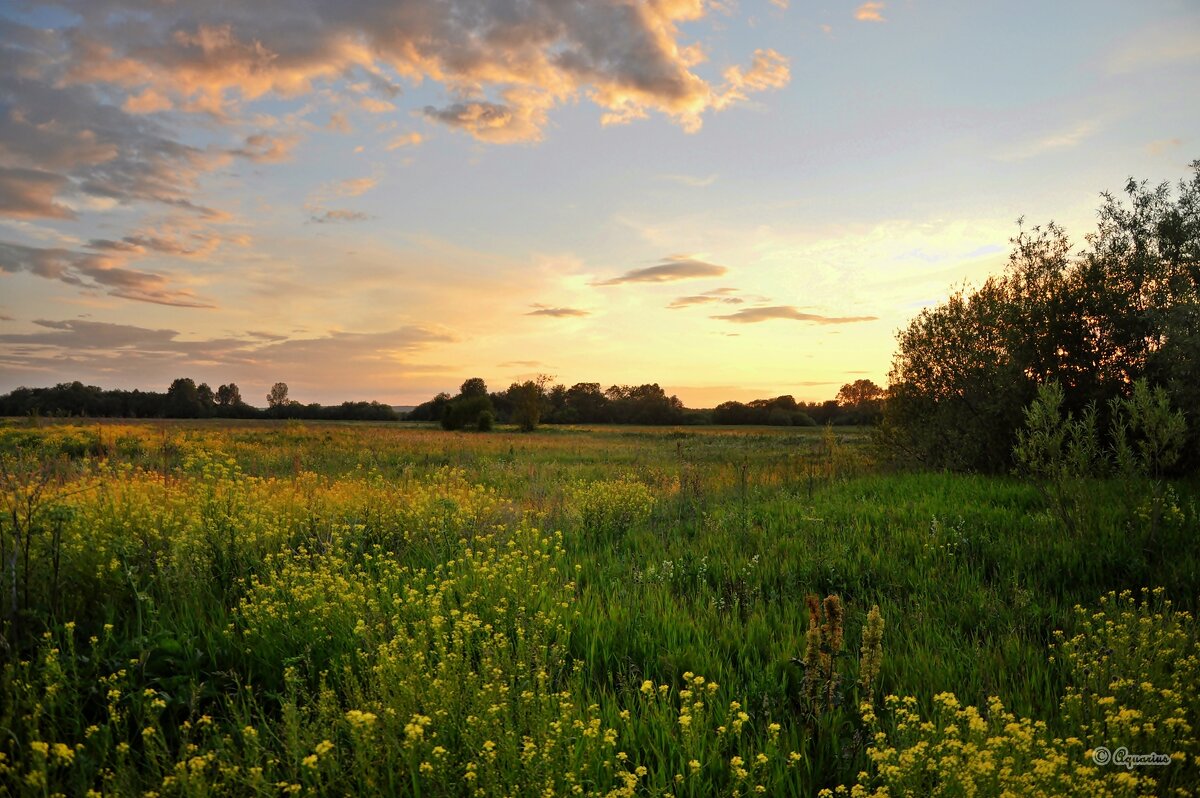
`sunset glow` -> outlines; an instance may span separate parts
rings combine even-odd
[[[279,380],[303,403],[367,399],[407,406],[480,375],[495,389],[545,373],[557,382],[658,383],[692,407],[785,394],[814,401],[863,376],[884,385],[898,327],[957,287],[1003,269],[1018,216],[1031,225],[1054,220],[1079,239],[1091,228],[1100,191],[1119,190],[1128,177],[1174,181],[1197,156],[1200,115],[1200,9],[1188,2],[1048,4],[702,2],[698,0],[575,3],[211,2],[204,0],[65,0],[7,4],[0,12],[0,392],[66,381],[162,391],[177,376],[216,384],[235,381],[253,405]]]

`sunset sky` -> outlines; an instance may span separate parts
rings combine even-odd
[[[77,379],[106,387],[164,390],[174,377],[239,385],[246,400],[262,406],[271,382],[286,381],[300,402],[370,399],[412,405],[477,374],[495,390],[542,372],[563,382],[658,383],[692,407],[783,394],[822,400],[860,376],[885,383],[896,330],[923,307],[1004,267],[1016,220],[1060,222],[1078,239],[1092,227],[1101,190],[1119,191],[1127,178],[1178,181],[1200,154],[1200,8],[1196,2],[909,2],[477,0],[319,2],[315,0],[74,0],[34,3],[0,3],[0,391]]]

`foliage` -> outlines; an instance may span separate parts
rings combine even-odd
[[[197,386],[189,377],[174,380],[167,393],[102,389],[77,382],[60,384],[51,388],[19,388],[0,397],[0,415],[17,416],[76,416],[142,418],[293,418],[332,420],[396,420],[398,415],[390,406],[377,402],[344,402],[336,406],[306,405],[286,400],[264,412],[245,403],[236,384],[220,385],[215,393],[204,382]]]
[[[548,379],[540,376],[538,380],[529,380],[522,383],[513,383],[506,392],[511,408],[511,418],[521,431],[528,432],[535,430],[540,422],[547,400],[545,389]]]
[[[1077,414],[1093,402],[1100,406],[1127,393],[1130,385],[1142,377],[1166,390],[1172,404],[1189,415],[1200,415],[1200,395],[1195,387],[1200,348],[1196,322],[1200,317],[1200,272],[1195,254],[1200,250],[1200,161],[1196,161],[1191,178],[1180,183],[1175,199],[1166,184],[1153,189],[1130,179],[1124,203],[1105,193],[1096,230],[1086,238],[1087,248],[1075,255],[1066,233],[1055,225],[1017,232],[1006,275],[991,278],[975,291],[959,290],[938,307],[924,309],[900,334],[891,372],[883,438],[897,454],[934,466],[989,471],[1005,471],[1022,420],[1022,411],[1034,398],[1036,386],[1054,380],[1063,387],[1063,410]],[[1200,428],[1192,429],[1185,452],[1199,452]]]
[[[200,416],[204,408],[195,382],[189,378],[180,378],[173,381],[167,392],[167,405],[168,413],[171,417],[184,418],[196,418]]]
[[[486,383],[481,377],[470,378],[463,382],[460,388],[459,396],[466,398],[485,397],[488,395]]]
[[[285,406],[290,402],[288,397],[289,391],[287,384],[282,382],[278,382],[273,385],[266,397],[269,408],[280,408]]]
[[[461,395],[448,403],[442,412],[440,423],[444,430],[459,430],[469,427],[480,428],[480,418],[487,413],[491,423],[492,405],[490,399],[486,394]]]
[[[1063,389],[1054,380],[1040,387],[1036,398],[1026,411],[1026,427],[1019,432],[1014,455],[1019,467],[1047,498],[1068,533],[1078,534],[1089,503],[1088,493],[1094,485],[1091,478],[1112,475],[1122,480],[1128,496],[1134,491],[1146,494],[1150,533],[1153,538],[1168,507],[1168,492],[1162,476],[1177,462],[1188,432],[1183,413],[1171,409],[1168,394],[1163,388],[1151,389],[1144,379],[1138,379],[1129,398],[1115,397],[1107,405],[1111,428],[1106,438],[1101,435],[1095,403],[1087,406],[1077,419],[1070,414],[1062,415]]]

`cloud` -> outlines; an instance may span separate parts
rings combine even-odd
[[[344,112],[339,111],[331,114],[327,126],[328,129],[345,134],[351,133],[353,129],[348,120]]]
[[[396,4],[387,0],[365,0],[354,4],[296,3],[285,0],[263,0],[250,7],[197,0],[139,4],[135,13],[121,0],[62,0],[79,18],[79,27],[45,34],[64,66],[64,79],[75,85],[101,82],[123,94],[130,112],[176,110],[229,120],[247,103],[271,96],[294,99],[351,76],[371,94],[354,100],[369,112],[391,112],[400,89],[395,78],[415,84],[428,79],[441,85],[453,103],[429,109],[429,116],[490,141],[537,140],[552,107],[584,97],[601,108],[605,125],[626,122],[655,112],[664,114],[691,131],[699,127],[704,113],[727,106],[734,95],[779,86],[778,53],[759,49],[734,85],[717,86],[696,70],[706,60],[702,42],[685,41],[681,26],[703,19],[714,7],[700,0],[666,0],[644,3],[563,3],[547,0],[500,4],[453,0]],[[765,64],[777,77],[759,79]]]
[[[704,292],[702,294],[678,297],[667,306],[668,309],[680,309],[688,307],[718,303],[731,305],[744,303],[745,299],[733,295],[737,289],[727,287],[723,287]]]
[[[61,175],[36,169],[29,169],[0,167],[0,215],[22,219],[45,218],[74,218],[75,214],[68,208],[54,201],[55,196],[67,182],[67,178]]]
[[[424,138],[419,132],[411,132],[394,137],[389,141],[385,148],[386,150],[391,151],[401,148],[418,146],[423,142]]]
[[[865,2],[857,8],[854,15],[856,20],[870,22],[885,22],[882,12],[886,4],[883,2]]]
[[[480,139],[500,143],[508,143],[524,141],[535,141],[541,138],[541,129],[545,123],[545,109],[535,105],[523,106],[519,104],[508,105],[484,101],[458,102],[440,109],[427,105],[423,111],[427,118],[463,130]]]
[[[343,197],[355,197],[363,195],[375,187],[378,183],[378,179],[374,177],[364,177],[343,180],[334,185],[333,192],[336,196]]]
[[[434,344],[455,341],[454,335],[422,326],[407,326],[376,333],[330,332],[321,336],[295,338],[259,333],[219,338],[186,339],[176,330],[73,319],[69,320],[37,320],[35,332],[0,334],[0,364],[18,371],[66,373],[88,378],[99,374],[104,380],[145,385],[149,375],[176,375],[201,369],[254,383],[283,379],[316,387],[327,381],[353,390],[366,372],[371,379],[388,380],[399,374],[434,368],[408,363],[409,356]]]
[[[228,150],[229,154],[245,158],[258,163],[275,163],[290,160],[292,150],[299,141],[299,136],[294,135],[274,137],[263,134],[254,134],[246,138],[243,146]]]
[[[676,255],[665,258],[664,262],[657,265],[629,271],[619,276],[591,284],[598,286],[606,286],[630,283],[658,283],[723,276],[729,271],[726,267],[697,260],[687,256]]]
[[[24,272],[87,289],[105,291],[108,295],[144,302],[182,307],[207,308],[213,305],[187,290],[172,288],[168,280],[160,274],[126,268],[122,257],[129,251],[119,251],[119,245],[110,248],[118,252],[84,253],[61,248],[41,248],[0,241],[0,271],[12,273]]]
[[[1140,71],[1167,68],[1178,65],[1200,62],[1200,27],[1194,17],[1173,20],[1169,23],[1162,23],[1146,27],[1130,35],[1125,43],[1112,49],[1108,65],[1109,72],[1113,74],[1127,74]]]
[[[323,210],[310,216],[310,221],[319,224],[352,222],[359,221],[365,221],[371,217],[364,212],[340,209],[334,209],[332,210]]]
[[[718,175],[714,173],[703,177],[679,174],[669,174],[659,175],[660,179],[677,183],[692,188],[704,188],[709,186],[716,182]]]
[[[996,157],[999,161],[1021,161],[1041,155],[1048,152],[1073,148],[1100,130],[1100,123],[1095,120],[1084,120],[1072,126],[1024,143]]]
[[[726,84],[716,103],[717,108],[723,108],[733,103],[747,99],[750,93],[782,88],[790,81],[790,68],[788,59],[773,50],[760,50],[754,52],[750,67],[744,70],[739,66],[729,67],[724,74]]]
[[[1182,140],[1176,136],[1172,138],[1157,140],[1152,142],[1147,145],[1147,151],[1152,155],[1160,155],[1174,150],[1178,148],[1182,145]]]
[[[770,306],[743,309],[728,315],[717,315],[712,318],[737,323],[758,323],[776,319],[782,319],[811,322],[822,325],[831,325],[874,321],[879,318],[875,316],[831,317],[802,312],[793,306]]]
[[[586,310],[567,307],[551,307],[538,304],[535,304],[533,310],[524,314],[530,316],[542,316],[558,318],[581,317],[591,315],[591,312]]]
[[[371,97],[362,97],[356,102],[360,107],[369,113],[376,114],[385,113],[396,110],[396,106],[391,102]]]

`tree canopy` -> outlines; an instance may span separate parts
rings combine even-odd
[[[1155,187],[1130,179],[1122,197],[1103,193],[1096,228],[1077,251],[1065,230],[1054,224],[1030,228],[1020,224],[1005,274],[989,278],[978,290],[958,289],[941,305],[923,310],[899,335],[889,381],[883,438],[898,451],[930,466],[993,471],[1007,469],[1024,410],[1041,385],[1053,380],[1064,388],[1064,410],[1077,412],[1130,394],[1135,381],[1142,378],[1165,389],[1172,404],[1194,420],[1200,413],[1200,163],[1192,163],[1193,176],[1180,182],[1174,195],[1168,183]],[[1196,451],[1196,424],[1192,424],[1191,451]]]

